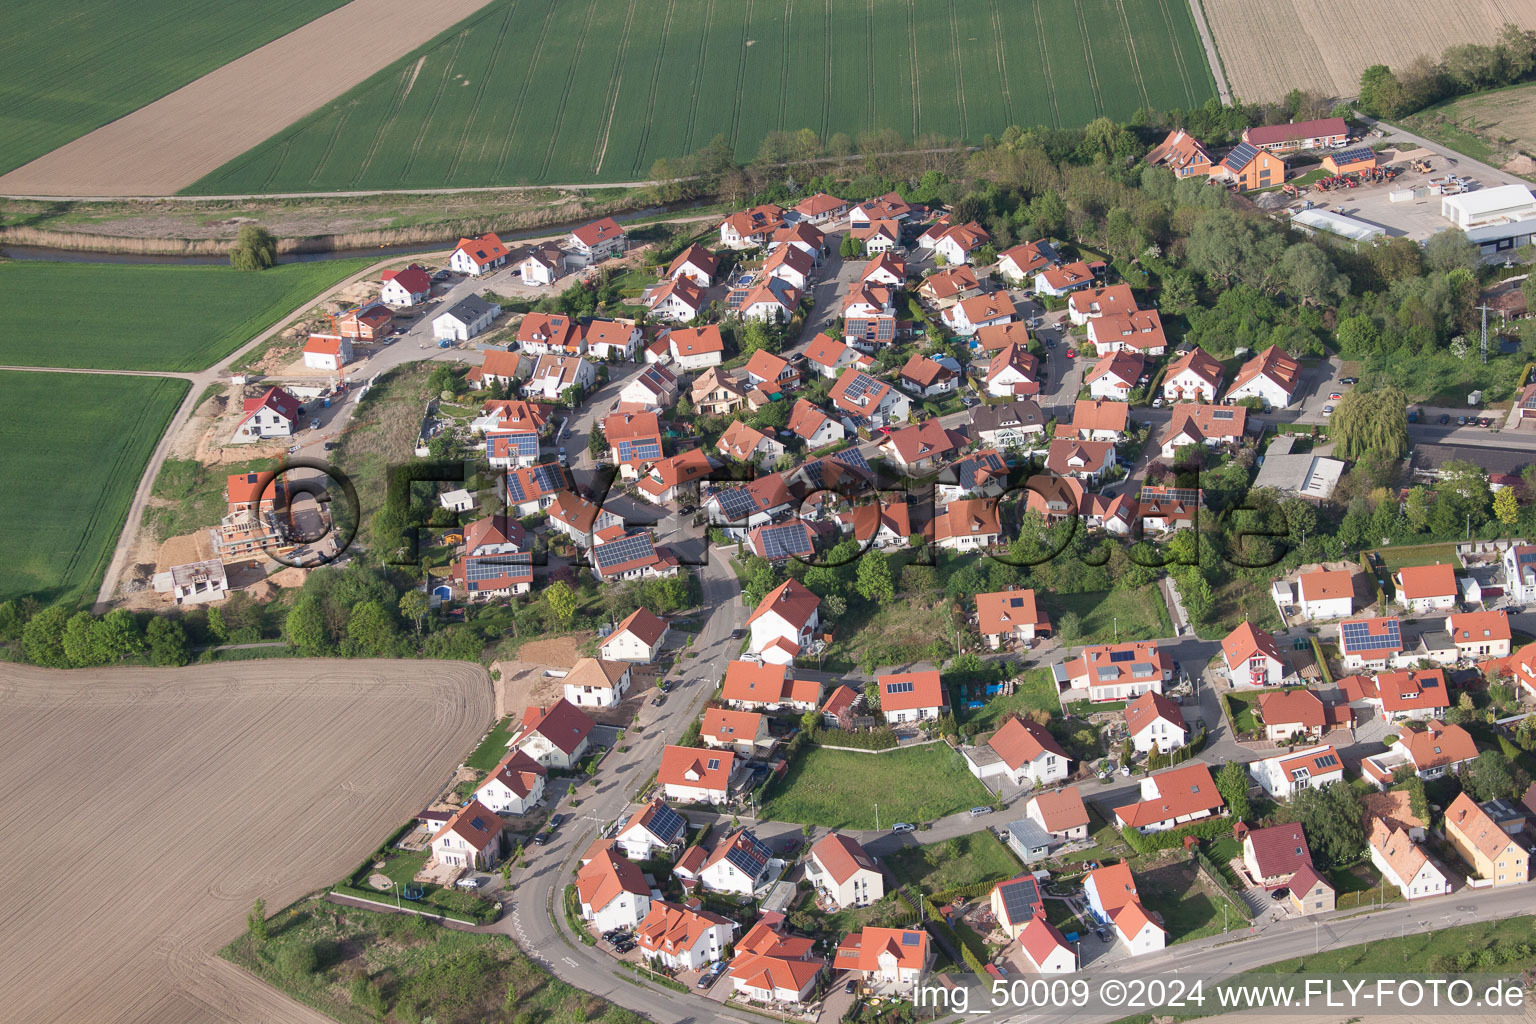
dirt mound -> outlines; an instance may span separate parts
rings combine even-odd
[[[1511,173],[1523,176],[1529,176],[1536,175],[1536,160],[1523,153],[1517,155],[1502,165],[1501,169]]]
[[[531,641],[523,645],[519,651],[518,661],[536,663],[557,668],[569,668],[582,656],[580,652],[581,647],[593,634],[586,632],[567,636]]]

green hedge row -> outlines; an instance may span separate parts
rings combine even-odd
[[[1202,851],[1197,849],[1194,853],[1194,858],[1197,865],[1207,876],[1226,896],[1234,904],[1245,920],[1253,920],[1248,906],[1228,881],[1218,865]]]
[[[1232,825],[1228,817],[1220,816],[1202,820],[1165,831],[1143,834],[1131,827],[1122,827],[1120,832],[1127,844],[1139,854],[1147,854],[1180,846],[1185,836],[1193,836],[1200,839],[1218,839],[1230,834]]]
[[[930,926],[942,935],[955,948],[959,950],[961,957],[969,969],[979,976],[986,976],[985,967],[972,951],[961,941],[958,935],[945,919],[931,899],[924,897],[924,903]]]

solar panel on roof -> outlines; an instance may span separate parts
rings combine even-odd
[[[716,492],[714,497],[726,521],[734,523],[744,520],[757,509],[757,502],[745,488],[731,488]]]
[[[662,453],[659,441],[653,438],[619,440],[617,447],[617,457],[620,462],[642,461],[659,459]]]
[[[1221,163],[1234,169],[1243,167],[1257,155],[1257,148],[1250,143],[1244,142],[1235,147]]]
[[[505,577],[519,577],[531,575],[531,557],[527,552],[501,555],[473,556],[465,560],[465,576],[467,588],[472,591],[480,589],[477,584],[485,581],[501,579]]]
[[[600,569],[608,568],[633,561],[655,557],[654,545],[648,533],[631,535],[594,547],[591,552]]]
[[[1213,410],[1213,419],[1218,420],[1231,420],[1235,416],[1232,410],[1221,409]]]
[[[914,683],[910,681],[904,681],[887,684],[886,690],[887,694],[906,693],[914,691]]]
[[[793,522],[764,528],[759,534],[759,540],[765,556],[770,559],[786,558],[795,555],[808,555],[814,551],[808,526],[802,522]]]
[[[676,811],[665,805],[659,805],[651,817],[650,829],[653,834],[660,838],[668,840],[682,834],[686,826],[685,820]]]
[[[920,935],[914,932],[903,932],[901,940],[902,946],[916,946],[920,944],[921,940]]]
[[[539,453],[539,441],[537,435],[532,433],[517,433],[513,434],[486,434],[486,458],[495,457],[495,448],[498,441],[504,442],[506,456],[519,457],[537,457]]]
[[[528,500],[519,475],[514,473],[509,473],[505,478],[509,501],[514,504],[518,504]]]
[[[1372,634],[1370,622],[1348,622],[1343,624],[1343,636],[1346,649],[1353,651],[1368,651],[1401,648],[1400,628],[1397,620],[1387,620],[1382,633]]]
[[[1121,663],[1133,660],[1135,656],[1135,651],[1111,651],[1109,657],[1110,662],[1115,663]]]
[[[1042,902],[1035,880],[1030,877],[1000,885],[1000,892],[1010,920],[1016,922],[1029,920],[1034,914],[1035,910]]]
[[[767,846],[750,832],[743,832],[726,856],[725,860],[751,877],[756,877],[767,863],[771,855]]]
[[[1342,151],[1333,157],[1336,165],[1373,159],[1375,154],[1369,147],[1357,147]]]

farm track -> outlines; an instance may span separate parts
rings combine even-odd
[[[491,83],[497,80],[495,73],[496,66],[504,51],[502,45],[517,8],[516,0],[506,4],[506,10],[497,33],[496,42],[486,73],[481,74],[475,96],[468,114],[464,116],[462,133],[453,160],[445,176],[452,178],[458,170],[471,141],[471,133],[475,125],[482,101]]]
[[[1006,59],[1003,41],[1005,37],[999,5],[999,0],[990,0],[994,34],[994,46],[1000,86],[1007,121],[1010,126],[1016,123],[1008,80]]]
[[[661,44],[658,48],[652,70],[646,110],[654,113],[657,94],[659,87],[666,48],[670,35],[672,15],[675,9],[675,0],[668,0],[661,33]],[[653,116],[647,116],[636,150],[636,155],[632,164],[632,173],[640,173],[640,163],[643,157],[650,132]]]
[[[591,166],[594,175],[599,173],[605,156],[622,81],[622,69],[627,56],[630,33],[636,7],[632,3],[627,12],[623,31],[615,50],[614,69],[607,91],[605,105],[607,112],[602,129],[594,144],[594,151]]]
[[[822,115],[819,133],[821,139],[826,140],[830,135],[833,70],[833,49],[829,41],[833,39],[832,0],[824,0],[824,37],[827,41],[825,65],[822,93]]]
[[[507,161],[511,153],[523,112],[529,108],[527,103],[528,89],[540,61],[555,9],[553,5],[546,11],[546,15],[541,24],[539,34],[531,54],[526,63],[526,69],[517,101],[513,108],[513,115],[507,129],[500,152],[496,172],[498,176],[504,174]]]
[[[912,77],[913,109],[913,119],[912,138],[917,139],[920,135],[921,105],[920,73],[918,59],[917,33],[915,27],[915,0],[907,0],[906,5]]]
[[[3,744],[4,817],[11,821],[41,805],[66,809],[0,835],[13,893],[0,910],[0,991],[9,1024],[39,1024],[63,1020],[126,1024],[193,1024],[232,1020],[247,1024],[318,1024],[328,1019],[217,958],[218,948],[241,933],[252,901],[261,896],[274,910],[348,873],[386,835],[434,794],[492,719],[491,685],[482,667],[460,662],[293,660],[277,676],[262,662],[175,669],[120,668],[63,672],[0,665],[0,740]],[[55,850],[71,848],[71,869],[97,884],[60,885]],[[79,843],[80,829],[100,829],[111,842]],[[91,771],[56,771],[45,766],[91,764]]]
[[[753,0],[745,0],[742,6],[743,14],[741,44],[739,50],[740,54],[731,127],[728,137],[734,143],[739,138],[740,114],[743,103],[747,59],[746,55],[748,36],[750,29]]]
[[[865,37],[866,41],[866,67],[875,67],[875,0],[867,0]],[[867,88],[866,93],[866,124],[873,124],[875,109],[875,87],[873,75],[866,75]]]
[[[351,112],[350,108],[343,108],[336,120],[333,129],[325,147],[316,161],[308,183],[313,184],[319,179],[321,174],[335,149],[336,143],[344,128]]]
[[[785,118],[790,76],[790,63],[789,56],[793,47],[792,27],[794,8],[794,0],[785,0],[783,24],[783,39],[781,45],[781,55],[779,89],[779,99],[777,117],[777,128],[781,131],[786,129]]]
[[[543,162],[538,175],[541,179],[546,174],[556,148],[580,59],[591,30],[591,26],[595,16],[599,0],[591,0],[587,8],[587,15],[580,34],[571,53],[565,84],[553,122]]]
[[[1049,49],[1046,44],[1042,7],[1038,2],[1034,6],[1036,25],[1036,35],[1040,48],[1042,64],[1047,82],[1052,81],[1049,55]],[[1062,123],[1059,108],[1056,97],[1055,90],[1048,90],[1053,117],[1053,126],[1060,128]]]
[[[1172,58],[1178,71],[1182,82],[1187,103],[1193,106],[1195,94],[1184,56],[1178,47],[1172,47]],[[1169,0],[1156,0],[1170,39],[1175,35],[1175,29],[1168,7]],[[1213,78],[1219,71],[1219,67],[1212,67]],[[1198,4],[1198,0],[1192,1]]]

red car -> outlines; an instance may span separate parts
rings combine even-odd
[[[1077,354],[1074,348],[1068,348],[1065,352],[1065,356],[1069,359],[1075,359]]]

